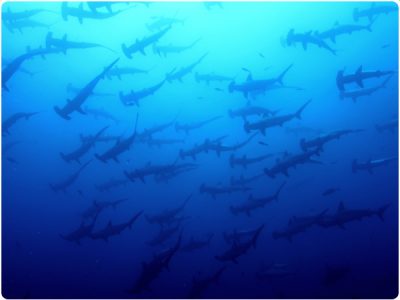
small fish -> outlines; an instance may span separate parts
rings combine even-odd
[[[381,46],[381,49],[389,48],[390,46],[390,44],[385,44]]]
[[[10,157],[5,158],[8,159],[6,160],[13,164],[18,164],[18,160],[17,162],[14,158]]]
[[[224,90],[220,88],[215,88],[216,91],[220,91],[223,92]]]
[[[258,53],[260,57],[265,58],[265,56],[260,52]]]
[[[329,188],[325,190],[322,194],[322,196],[329,196],[335,193],[341,189],[338,188]]]
[[[258,143],[261,145],[266,146],[270,145],[264,142],[260,141]]]

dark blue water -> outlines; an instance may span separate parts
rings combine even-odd
[[[2,296],[9,298],[186,298],[197,280],[212,277],[219,269],[222,273],[196,297],[218,298],[395,298],[398,292],[398,130],[398,14],[396,3],[235,3],[207,4],[199,2],[165,3],[115,3],[111,6],[112,16],[105,6],[92,10],[86,2],[81,8],[94,18],[61,17],[62,3],[5,3],[2,8],[3,74],[2,105]],[[82,89],[118,57],[117,68],[134,67],[147,72],[116,78],[99,77],[93,93],[109,93],[105,96],[90,95],[79,108],[105,110],[114,120],[72,111],[65,120],[53,108],[63,108],[69,98],[74,104],[75,94],[67,91],[68,84]],[[45,40],[49,32],[56,39],[78,42],[96,43],[105,47],[62,50],[26,58],[5,83],[6,65],[27,51],[47,51]],[[357,130],[316,148],[311,158],[282,169],[273,177],[263,172],[303,153],[299,142],[334,133],[338,130]],[[245,132],[242,117],[231,118],[227,111],[255,105],[273,111],[275,115],[258,115],[247,117],[248,124],[289,114],[287,122],[259,131]],[[179,80],[165,81],[157,91],[139,101],[139,106],[124,104],[118,95],[143,90],[164,81],[166,74],[194,64],[205,54],[204,58]],[[174,167],[195,163],[167,181],[154,180],[172,173],[163,169],[140,180],[129,181],[123,172],[156,165]],[[59,152],[67,154],[82,146],[81,136],[94,135],[107,125],[103,136],[117,136],[118,140],[96,142],[78,161],[65,162]],[[250,212],[234,215],[230,208],[246,202],[250,194],[256,199],[273,195],[284,182],[280,197]],[[261,176],[246,186],[248,190],[212,195],[202,192],[201,186],[231,189],[231,178]],[[217,154],[214,150],[204,151],[193,158],[179,155],[197,145],[233,146],[256,134],[244,147]],[[352,81],[340,92],[336,83],[337,73],[354,74],[361,65],[363,71],[383,71],[359,83]],[[132,135],[137,117],[137,133],[130,147],[113,159],[102,162],[97,157]],[[121,44],[129,46],[167,28],[166,33],[156,42],[128,57],[122,52]],[[96,234],[111,224],[121,224],[143,211],[132,227],[103,239],[95,239]],[[148,217],[180,206],[190,194],[190,199],[168,225],[150,224]],[[231,87],[260,79],[275,79],[291,65],[281,82],[274,80],[253,92],[243,93]],[[151,261],[160,268],[138,294],[130,293]],[[223,237],[225,232],[259,229],[264,224],[259,236],[249,235],[230,245]],[[251,158],[267,154],[272,156],[246,167],[229,165],[231,154]],[[249,244],[252,239],[258,239],[245,253],[230,261],[216,259],[228,250]],[[349,24],[358,26],[352,34],[343,34],[332,38],[321,36],[324,31]],[[213,233],[210,243],[201,249],[185,253],[181,248],[192,239],[205,240]],[[60,184],[87,162],[91,162],[65,190],[54,191],[50,186]],[[177,228],[170,238],[158,245],[148,245],[162,228]],[[176,125],[200,122],[214,117],[218,119],[187,133],[176,130]],[[156,46],[188,46],[196,41],[193,46],[178,53],[157,54]],[[83,225],[94,223],[94,228],[78,239],[65,239],[67,235]],[[196,73],[227,76],[226,81],[196,82]],[[102,192],[95,187],[111,180],[126,180],[124,184]],[[17,121],[5,131],[7,119],[20,112],[37,114]],[[143,130],[168,123],[167,128],[144,138]],[[99,208],[98,202],[127,199],[115,207]],[[368,95],[354,99],[339,96],[355,90]],[[150,146],[150,140],[172,140],[178,143]],[[82,214],[91,207],[98,212],[97,217],[83,218]],[[307,42],[291,43],[290,29]],[[299,118],[291,115],[312,98]],[[299,229],[289,237],[277,238],[278,233]],[[394,124],[388,131],[376,128],[389,122]],[[374,167],[379,159],[391,160],[386,164]],[[67,3],[68,7],[80,8],[78,3]],[[352,173],[352,162],[356,159],[358,164]],[[219,143],[210,141],[225,136]],[[31,12],[23,17],[17,12]],[[341,202],[345,210],[337,210]]]

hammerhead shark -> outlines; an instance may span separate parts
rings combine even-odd
[[[333,140],[341,138],[343,136],[354,133],[361,132],[364,130],[338,130],[336,131],[322,135],[316,138],[308,140],[304,139],[304,138],[300,140],[300,144],[302,151],[306,151],[311,148],[317,148],[321,150],[322,150],[325,144]]]
[[[264,225],[261,225],[256,231],[250,240],[240,243],[236,243],[238,242],[233,243],[230,249],[229,249],[224,253],[218,256],[215,256],[216,259],[223,262],[227,261],[231,261],[235,263],[235,264],[239,264],[238,263],[237,259],[241,256],[247,253],[251,247],[256,247],[256,244],[260,234],[264,227]]]
[[[105,163],[109,160],[111,159],[118,163],[119,162],[118,157],[118,156],[127,151],[128,151],[135,140],[137,133],[137,129],[138,115],[137,115],[135,123],[134,131],[133,132],[130,136],[125,139],[119,138],[113,147],[112,147],[104,153],[100,155],[95,153],[95,157],[101,161]]]
[[[273,195],[265,197],[259,198],[254,198],[253,195],[250,195],[247,200],[242,203],[235,206],[234,205],[230,206],[230,210],[234,215],[238,215],[240,213],[244,213],[248,216],[250,217],[252,211],[258,209],[262,208],[266,205],[274,200],[278,200],[280,193],[286,182],[283,182],[278,189]]]
[[[165,82],[165,79],[160,82],[150,87],[142,89],[142,90],[135,91],[131,90],[129,94],[124,95],[122,91],[119,93],[119,97],[122,103],[127,106],[131,106],[134,105],[139,106],[139,100],[140,100],[153,94],[162,87]]]
[[[98,216],[97,212],[94,217],[90,223],[86,225],[84,221],[83,221],[77,229],[65,235],[61,234],[60,235],[61,238],[68,241],[78,243],[76,244],[80,245],[81,240],[85,238],[89,238],[95,225]]]
[[[249,164],[252,164],[260,162],[264,160],[273,156],[273,154],[267,154],[256,157],[247,157],[247,155],[243,155],[242,157],[235,157],[234,154],[231,154],[229,161],[230,166],[233,168],[237,165],[241,166],[246,169]]]
[[[304,50],[307,50],[309,44],[313,44],[319,47],[320,48],[325,49],[331,53],[331,54],[336,55],[336,50],[332,49],[324,40],[316,35],[314,35],[312,31],[309,31],[305,33],[295,33],[293,28],[288,32],[286,40],[288,46],[294,45],[298,43],[302,44]]]
[[[382,71],[378,70],[374,71],[364,71],[362,66],[360,66],[356,71],[354,74],[349,74],[345,75],[343,70],[338,71],[336,78],[337,88],[341,91],[345,90],[345,85],[351,83],[356,83],[359,87],[364,88],[364,80],[372,78],[379,78],[383,76],[386,76],[394,74],[394,71]]]
[[[110,220],[106,227],[95,232],[90,233],[90,237],[93,239],[101,239],[107,242],[110,237],[121,234],[124,230],[128,228],[131,229],[136,220],[138,219],[143,212],[144,211],[140,211],[140,212],[134,215],[131,219],[126,222],[125,222],[118,224],[113,224]]]
[[[137,52],[139,52],[145,55],[145,48],[156,42],[168,32],[171,28],[171,26],[168,27],[156,33],[144,38],[140,40],[136,39],[135,43],[129,46],[126,46],[126,44],[122,44],[122,50],[126,57],[130,59],[132,59],[132,55]]]
[[[355,158],[352,163],[352,171],[353,173],[357,173],[358,171],[365,170],[369,173],[371,174],[373,173],[373,169],[378,167],[387,165],[399,159],[396,157],[389,157],[387,158],[376,159],[372,160],[372,159],[362,163],[357,161]]]
[[[270,168],[265,168],[264,170],[265,174],[274,179],[276,175],[280,173],[284,174],[287,178],[289,176],[288,171],[291,168],[296,168],[297,165],[302,164],[310,163],[321,164],[321,162],[313,160],[312,156],[316,155],[319,156],[321,149],[313,149],[315,150],[310,150],[299,154],[291,155],[284,157],[280,160],[277,160],[275,165]]]
[[[185,46],[174,46],[171,44],[165,45],[161,45],[153,44],[153,51],[154,53],[159,55],[160,56],[167,57],[167,55],[172,54],[178,54],[182,52],[190,49],[194,47],[200,40],[201,39],[198,39],[196,40],[190,44]]]
[[[23,119],[27,120],[31,117],[37,114],[38,114],[38,112],[26,113],[20,112],[12,115],[8,118],[3,121],[2,124],[2,135],[10,134],[9,133],[9,131],[12,126],[20,120]]]
[[[235,91],[240,92],[247,98],[249,94],[256,92],[262,92],[277,84],[283,85],[283,79],[287,72],[292,68],[293,64],[291,64],[278,76],[273,78],[261,79],[253,79],[252,73],[249,73],[245,82],[239,84],[234,81],[231,82],[228,87],[229,92],[231,93]]]
[[[61,156],[63,160],[67,162],[74,161],[78,162],[80,165],[80,158],[90,150],[95,144],[97,140],[103,133],[108,127],[107,125],[106,127],[102,128],[94,137],[93,139],[87,141],[83,141],[80,147],[77,149],[67,154],[60,152],[60,156]]]
[[[118,62],[119,58],[115,60],[98,75],[92,80],[84,87],[82,89],[72,100],[68,100],[65,106],[61,109],[57,106],[54,107],[54,109],[59,116],[66,120],[71,120],[70,114],[76,111],[82,114],[86,114],[81,107],[88,97],[92,94],[94,89],[97,85],[101,79],[103,79],[106,73]]]
[[[91,161],[91,160],[86,163],[82,165],[79,169],[64,180],[58,183],[50,184],[52,183],[49,184],[51,188],[54,192],[62,191],[65,193],[68,187],[69,187],[76,181],[83,170],[88,166]]]
[[[46,49],[39,48],[34,51],[30,51],[15,58],[2,69],[2,88],[3,88],[7,91],[9,91],[8,86],[7,88],[7,83],[18,70],[20,69],[22,64],[27,60],[36,56],[40,56],[44,57],[44,55],[52,53],[55,51]]]
[[[227,266],[222,266],[214,273],[210,276],[205,278],[198,279],[200,278],[193,278],[192,285],[190,289],[189,293],[187,297],[189,299],[200,299],[208,288],[213,284],[217,284],[222,274],[225,270]]]
[[[147,220],[150,224],[158,224],[162,226],[166,225],[164,224],[169,224],[177,215],[183,211],[186,206],[188,202],[192,197],[191,193],[185,200],[182,204],[177,207],[172,209],[166,210],[160,213],[152,215],[147,215],[145,216]]]
[[[154,256],[154,257],[151,261],[146,263],[144,261],[142,264],[142,271],[133,287],[129,291],[128,293],[137,294],[149,289],[149,285],[158,277],[164,269],[169,270],[169,265],[172,258],[173,258],[180,248],[182,236],[180,235],[175,245],[167,250],[159,254]]]
[[[382,5],[378,4],[378,5],[374,2],[372,2],[370,7],[365,9],[354,8],[353,13],[353,18],[357,23],[360,18],[366,18],[371,22],[379,15],[384,14],[388,14],[392,12],[397,12],[398,8],[396,4],[394,3],[389,3],[386,5]]]
[[[245,122],[244,127],[245,131],[248,132],[253,131],[251,130],[256,130],[260,131],[263,135],[265,135],[266,129],[272,127],[281,126],[285,123],[290,121],[296,118],[301,120],[301,115],[304,110],[309,104],[311,102],[311,98],[296,111],[296,112],[284,115],[267,118],[251,123],[248,121]]]
[[[80,24],[83,24],[83,20],[85,19],[89,19],[100,20],[110,18],[117,15],[126,10],[127,9],[114,12],[106,12],[108,13],[94,11],[92,10],[85,10],[83,7],[84,2],[80,2],[79,7],[72,7],[68,6],[68,2],[62,2],[61,9],[61,14],[64,21],[67,21],[69,16],[77,18]]]
[[[48,49],[53,48],[60,49],[65,55],[68,49],[77,49],[98,48],[102,48],[115,52],[115,51],[103,45],[95,43],[82,42],[68,41],[67,38],[67,34],[63,35],[62,39],[58,39],[54,38],[52,32],[48,32],[46,36],[46,48]]]
[[[202,61],[208,54],[209,53],[205,53],[205,54],[198,59],[198,60],[191,64],[185,67],[182,67],[178,70],[175,68],[170,72],[166,74],[166,79],[168,82],[172,82],[176,80],[177,80],[180,82],[182,82],[183,77],[192,72],[195,67],[202,62]]]
[[[183,124],[175,123],[175,129],[177,132],[182,131],[183,131],[187,134],[189,134],[189,132],[193,130],[198,129],[214,121],[218,120],[222,118],[222,116],[217,116],[213,117],[203,121],[193,122],[194,123]]]

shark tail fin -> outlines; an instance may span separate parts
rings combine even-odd
[[[95,156],[98,160],[104,163],[106,162],[106,160],[98,154],[96,152]]]
[[[353,20],[356,22],[358,22],[359,16],[359,12],[358,8],[354,8],[353,13]]]
[[[68,2],[62,2],[61,10],[61,14],[64,21],[67,21],[68,19]]]
[[[339,90],[342,91],[344,90],[343,75],[344,71],[343,70],[339,70],[337,73],[336,79],[336,83]]]
[[[296,118],[301,119],[301,115],[303,111],[309,104],[312,100],[310,98],[303,106],[299,108],[299,109],[295,114]]]
[[[252,239],[252,244],[255,249],[256,245],[256,244],[260,234],[263,229],[265,225],[264,224],[260,226],[256,231]]]
[[[228,87],[229,92],[232,93],[234,90],[235,82],[233,81],[231,81]]]
[[[283,78],[286,74],[291,68],[294,65],[292,64],[290,65],[281,73],[277,79],[277,83],[278,82],[281,84],[283,84]]]
[[[53,32],[49,31],[46,36],[46,39],[45,44],[47,49],[51,48],[52,37],[52,33]]]
[[[382,83],[380,87],[383,88],[385,88],[389,80],[391,79],[392,75],[391,75],[387,77]]]
[[[274,197],[275,200],[278,200],[280,193],[283,188],[286,184],[286,181],[282,183],[275,194]]]
[[[387,204],[383,206],[377,210],[377,216],[381,219],[379,220],[384,221],[383,213],[384,215],[384,213],[390,205],[391,204]]]
[[[57,190],[55,186],[53,184],[49,183],[50,188],[55,192],[57,192]]]
[[[123,43],[121,46],[123,52],[128,59],[132,59],[131,52],[130,54],[129,50],[125,44]]]
[[[305,152],[307,150],[306,143],[305,139],[303,137],[300,141],[300,145],[301,149]]]
[[[63,160],[67,162],[68,162],[68,160],[66,156],[63,152],[60,152],[60,155]]]

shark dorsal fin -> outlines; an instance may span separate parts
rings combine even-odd
[[[253,80],[252,75],[250,72],[247,77],[246,81],[252,81]]]
[[[345,209],[343,202],[340,202],[338,209],[338,212],[343,212]]]
[[[64,34],[63,39],[63,41],[66,41],[67,39],[67,34]]]
[[[334,24],[335,27],[339,25],[339,21],[336,21]]]
[[[362,73],[362,65],[360,65],[356,72],[357,76],[358,75]]]

